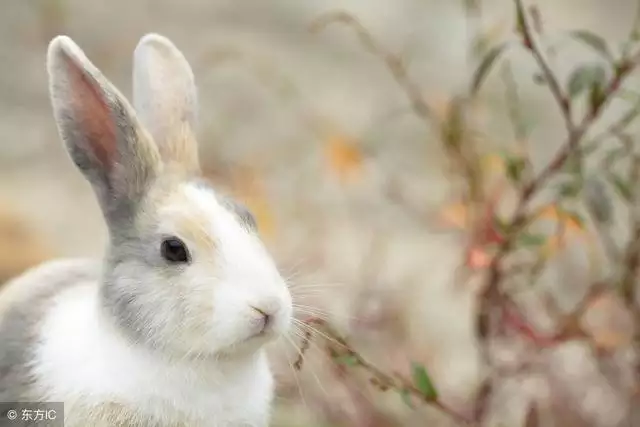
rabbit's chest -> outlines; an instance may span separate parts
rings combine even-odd
[[[273,390],[273,380],[265,355],[261,353],[250,359],[227,367],[199,365],[195,367],[180,361],[168,363],[149,353],[136,348],[105,330],[90,310],[90,305],[75,296],[51,312],[43,326],[41,340],[35,352],[34,369],[37,386],[46,400],[65,402],[66,426],[73,427],[125,425],[145,427],[262,427],[267,425]]]
[[[128,403],[113,401],[97,402],[80,399],[79,400],[67,403],[65,407],[65,427],[85,427],[89,425],[96,427],[126,426],[131,427],[267,427],[268,419],[263,415],[254,414],[253,416],[246,411],[242,412],[237,409],[227,412],[223,409],[219,411],[209,411],[191,406],[182,408],[167,402],[161,407],[155,404],[160,402],[147,401],[138,407],[134,402]]]
[[[205,393],[194,396],[194,401],[188,402],[180,395],[177,400],[169,401],[156,395],[146,395],[142,393],[135,396],[96,396],[80,395],[55,397],[55,400],[65,400],[65,427],[85,427],[89,425],[96,427],[126,426],[131,427],[266,427],[268,423],[268,404],[260,408],[254,402],[249,402],[245,396],[234,401],[216,398],[208,400]]]

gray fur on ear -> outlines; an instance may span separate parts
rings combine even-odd
[[[164,160],[177,163],[190,170],[198,169],[198,154],[194,135],[197,124],[197,113],[198,107],[197,92],[191,67],[182,53],[170,40],[163,36],[152,33],[141,38],[134,52],[133,91],[134,106],[142,122],[152,135]]]
[[[141,197],[156,172],[160,159],[156,148],[140,127],[130,104],[88,59],[80,48],[68,36],[58,36],[51,41],[47,54],[47,64],[51,102],[59,132],[73,161],[93,186],[108,221],[114,211],[122,212],[122,207],[130,207]]]

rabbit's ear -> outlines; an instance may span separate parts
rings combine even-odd
[[[142,196],[156,174],[161,163],[159,153],[148,134],[141,128],[129,103],[89,60],[78,46],[68,36],[58,36],[51,41],[47,55],[50,96],[59,132],[74,162],[92,184],[108,221],[131,210]]]
[[[138,44],[134,52],[133,91],[134,106],[142,122],[151,133],[165,162],[177,164],[190,171],[199,170],[198,149],[195,137],[198,104],[197,95],[192,69],[182,53],[173,43],[163,36],[151,33],[143,37]]]

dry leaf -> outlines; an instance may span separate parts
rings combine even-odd
[[[330,138],[326,145],[326,153],[329,170],[337,175],[342,182],[358,177],[361,171],[363,162],[363,155],[356,145],[354,141],[342,135],[338,135]]]
[[[594,343],[599,349],[604,350],[612,351],[629,344],[633,340],[634,327],[633,320],[625,306],[624,302],[617,296],[611,292],[595,298],[586,311],[582,319],[583,328],[592,339]]]
[[[504,175],[506,170],[505,165],[504,159],[500,155],[496,154],[488,154],[483,156],[481,162],[482,168],[487,172],[491,174],[495,174]]]
[[[444,207],[440,212],[440,217],[443,222],[445,226],[450,227],[461,229],[466,229],[468,222],[468,210],[466,206],[462,203],[454,203]]]
[[[565,248],[567,243],[564,234],[563,236],[553,235],[548,238],[547,240],[542,246],[540,250],[542,257],[547,259],[551,257],[564,248]]]
[[[564,212],[557,208],[557,206],[551,204],[545,207],[539,214],[539,218],[552,220],[555,222],[562,222],[565,227],[566,231],[583,236],[587,236],[586,230],[584,229],[583,225],[570,215],[568,213]]]

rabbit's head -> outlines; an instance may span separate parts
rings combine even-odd
[[[151,33],[141,39],[134,52],[133,107],[87,58],[79,47],[67,36],[58,36],[49,45],[47,61],[52,105],[59,132],[73,161],[93,187],[108,227],[110,240],[100,291],[101,309],[129,339],[180,357],[250,353],[288,329],[292,310],[290,292],[270,256],[257,236],[252,215],[239,204],[215,192],[201,179],[196,139],[197,96],[192,71],[184,56],[168,39]]]

